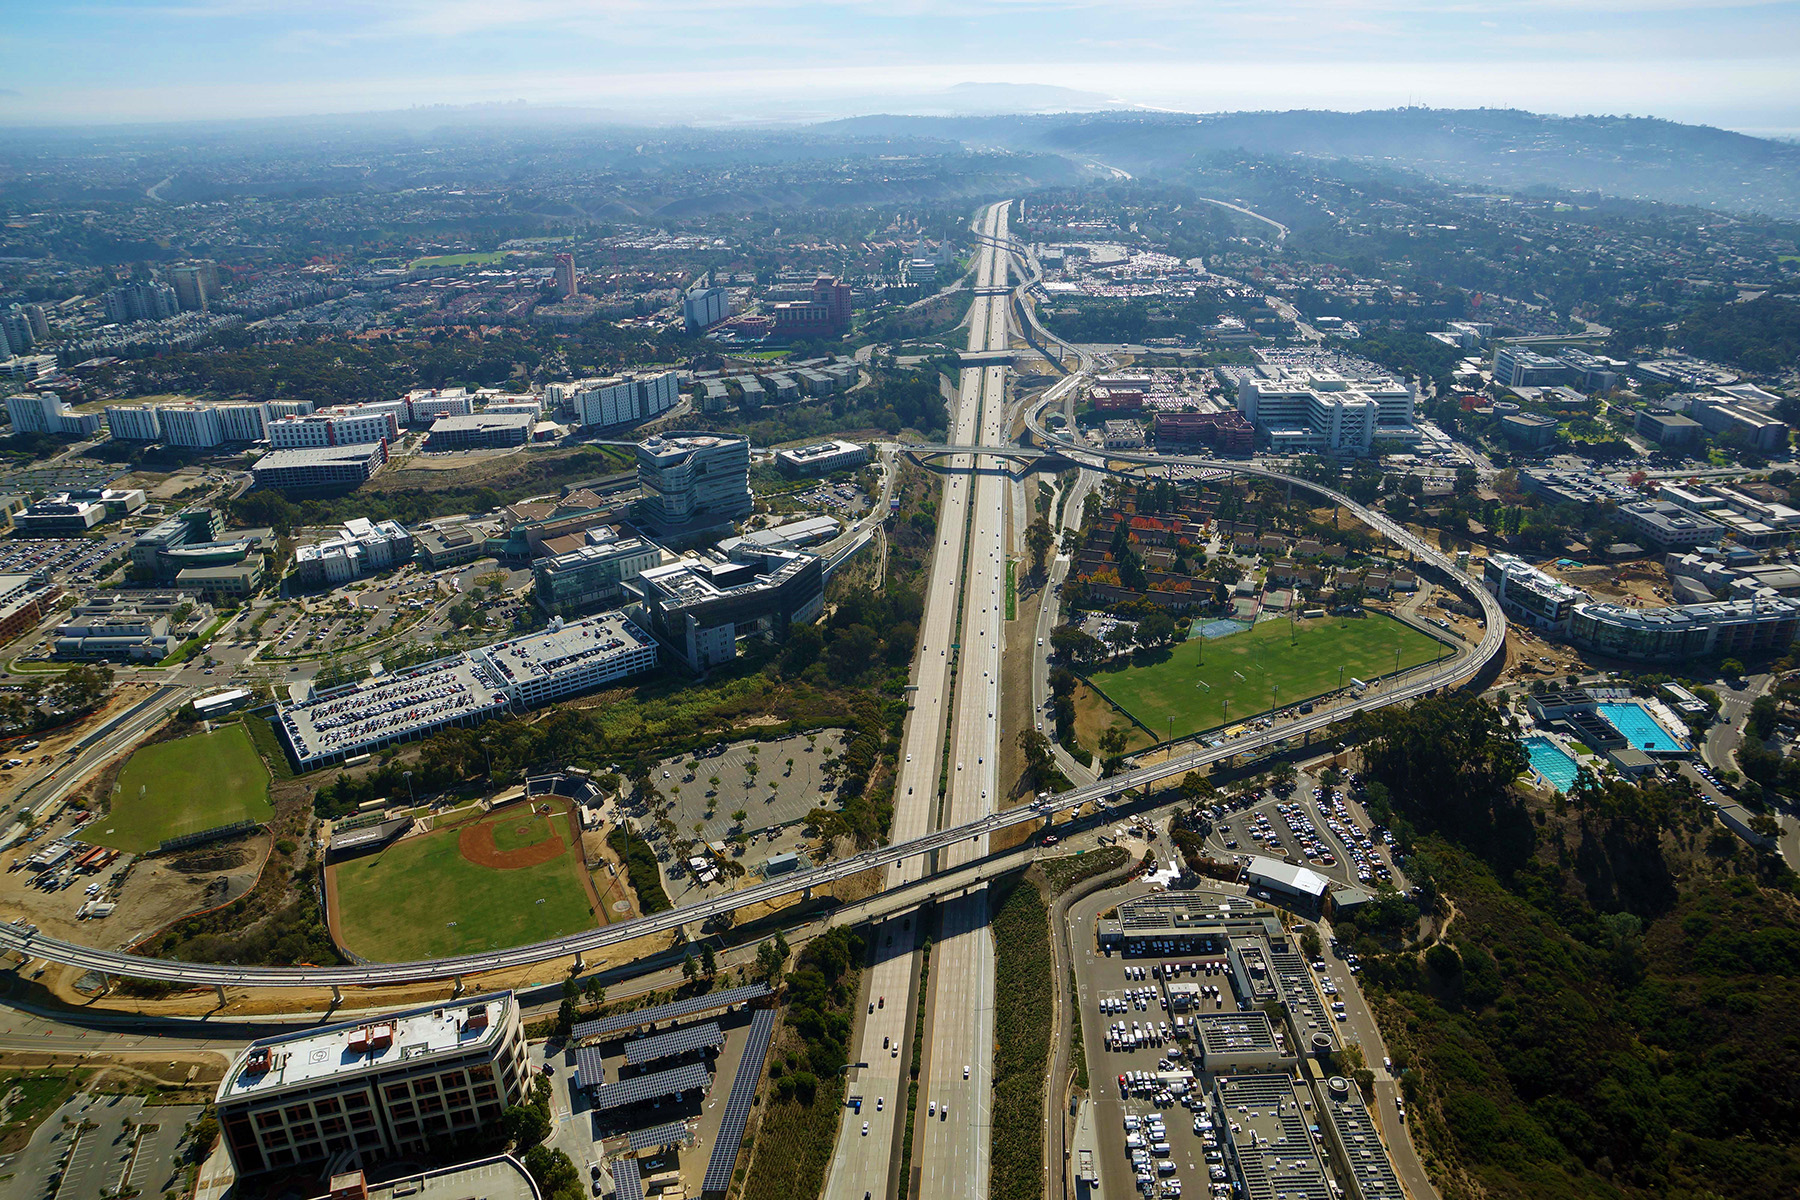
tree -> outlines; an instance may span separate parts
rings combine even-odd
[[[593,1006],[598,1007],[604,1004],[606,996],[606,989],[597,976],[590,976],[584,983],[583,988],[587,999]]]
[[[1043,575],[1047,556],[1055,541],[1054,534],[1048,522],[1042,515],[1028,526],[1025,535],[1026,548],[1031,556],[1032,566],[1031,571],[1033,575]]]
[[[583,1195],[582,1180],[573,1162],[563,1150],[538,1144],[524,1156],[522,1163],[538,1186],[539,1192],[546,1200],[579,1200]]]
[[[1100,734],[1098,740],[1098,746],[1103,756],[1110,758],[1120,756],[1124,751],[1127,739],[1125,730],[1120,726],[1114,725],[1109,727]]]
[[[1173,618],[1165,612],[1157,611],[1146,616],[1139,622],[1138,631],[1139,640],[1146,646],[1160,646],[1175,640],[1177,632],[1177,625]]]
[[[685,979],[691,982],[696,979],[699,972],[699,966],[691,950],[685,955],[682,967],[682,972]]]
[[[499,1123],[499,1134],[503,1141],[512,1143],[518,1151],[524,1151],[541,1143],[551,1132],[551,1122],[547,1109],[531,1104],[509,1106],[503,1110]]]
[[[709,980],[717,976],[717,963],[714,949],[710,943],[706,943],[702,945],[701,960],[701,970]]]
[[[734,810],[731,814],[731,819],[737,824],[741,826],[747,819],[749,814],[746,809],[741,808]]]

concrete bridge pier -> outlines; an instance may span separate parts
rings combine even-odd
[[[572,966],[570,971],[571,975],[579,975],[586,967],[585,959],[581,952],[577,952],[574,957]]]
[[[460,975],[454,976],[454,984],[452,998],[456,998],[461,996],[465,990],[463,977]]]
[[[219,1008],[223,1008],[227,1002],[225,986],[223,983],[217,983],[215,987],[218,999]]]
[[[332,987],[332,998],[330,1006],[331,1011],[343,1005],[343,999],[340,986],[334,984]]]

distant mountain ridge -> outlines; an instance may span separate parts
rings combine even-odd
[[[1800,145],[1652,118],[1613,116],[1560,117],[1509,109],[1448,110],[1405,108],[1351,113],[1313,110],[1203,114],[1120,112],[1034,116],[932,117],[873,115],[823,123],[816,128],[857,136],[946,137],[972,144],[1026,151],[1051,151],[1145,175],[1170,176],[1186,168],[1197,154],[1225,150],[1304,155],[1393,165],[1449,181],[1514,190],[1546,187],[1800,219]]]

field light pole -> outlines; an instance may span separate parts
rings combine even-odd
[[[484,751],[484,759],[486,763],[487,773],[491,781],[492,774],[491,761],[491,753],[490,748],[491,738],[483,737],[480,741]]]
[[[409,803],[416,804],[416,800],[414,796],[412,781],[413,776],[413,772],[409,770],[402,773],[407,782],[409,793]]]

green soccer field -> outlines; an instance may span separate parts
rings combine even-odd
[[[540,865],[504,870],[475,864],[461,855],[458,825],[398,842],[379,853],[333,865],[337,928],[345,947],[373,961],[410,961],[528,944],[595,927],[596,921],[579,875],[581,868],[573,846]],[[504,851],[536,842],[500,832],[516,823],[509,817],[497,817],[496,842]]]
[[[1393,673],[1397,663],[1402,670],[1438,658],[1443,643],[1382,614],[1371,613],[1361,617],[1327,617],[1301,621],[1291,633],[1287,620],[1261,622],[1246,631],[1214,640],[1196,638],[1179,644],[1158,661],[1096,671],[1088,681],[1151,730],[1157,738],[1183,736],[1238,722],[1270,710],[1306,701],[1349,684],[1352,678],[1371,679]]]
[[[246,820],[264,822],[274,815],[269,799],[270,775],[242,724],[231,723],[207,732],[145,747],[133,753],[117,780],[109,813],[95,819],[82,837],[95,844],[135,853],[155,850],[164,840]]]

